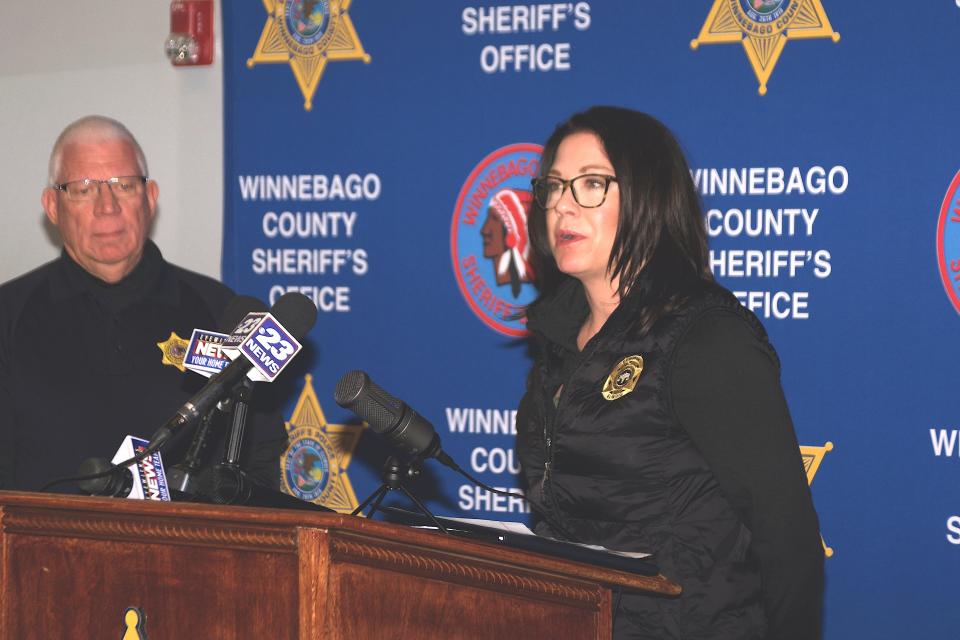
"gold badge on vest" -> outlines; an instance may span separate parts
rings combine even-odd
[[[157,347],[162,351],[162,365],[173,366],[184,372],[186,371],[184,364],[187,348],[189,345],[189,341],[179,337],[175,332],[171,332],[170,336],[166,341],[157,343]]]
[[[612,401],[632,392],[643,370],[644,363],[642,355],[631,355],[620,361],[608,376],[603,386],[602,395],[607,401]]]

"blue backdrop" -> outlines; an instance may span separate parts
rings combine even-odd
[[[416,3],[321,0],[304,16],[300,2],[224,3],[226,208],[223,276],[234,289],[272,301],[288,288],[302,288],[322,309],[306,354],[284,376],[292,445],[281,464],[289,491],[348,510],[376,488],[386,449],[332,401],[340,375],[359,367],[434,423],[449,454],[492,485],[515,487],[512,422],[529,363],[510,309],[533,298],[530,283],[515,291],[502,273],[502,218],[489,212],[495,194],[528,185],[539,147],[558,122],[590,104],[617,104],[649,112],[669,125],[684,145],[702,196],[717,278],[760,315],[783,361],[783,381],[805,458],[827,548],[826,638],[955,638],[960,616],[953,587],[960,568],[960,400],[955,390],[960,276],[960,85],[960,6],[952,0],[919,3],[854,3],[837,0],[772,0],[604,1],[513,5],[448,0]],[[437,513],[510,520],[526,519],[522,504],[478,492],[453,473],[433,464],[415,488]]]

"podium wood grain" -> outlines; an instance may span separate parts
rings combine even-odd
[[[640,590],[661,598],[678,594],[680,588],[661,576],[646,577],[381,522],[337,514],[5,492],[0,492],[0,639],[9,640],[68,638],[117,638],[122,636],[124,611],[133,605],[146,615],[145,628],[151,640],[190,638],[258,639],[307,638],[339,639],[528,638],[609,638],[611,633],[611,589]]]

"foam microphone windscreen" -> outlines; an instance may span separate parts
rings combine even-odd
[[[302,340],[316,322],[318,312],[316,307],[305,295],[295,292],[288,292],[279,298],[269,311],[283,327],[298,340]]]

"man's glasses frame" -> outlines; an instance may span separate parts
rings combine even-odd
[[[95,200],[100,194],[102,185],[106,184],[116,198],[126,198],[141,195],[143,187],[149,179],[145,176],[134,175],[136,176],[121,176],[100,180],[87,178],[51,185],[53,189],[63,192],[73,201],[86,201]]]

